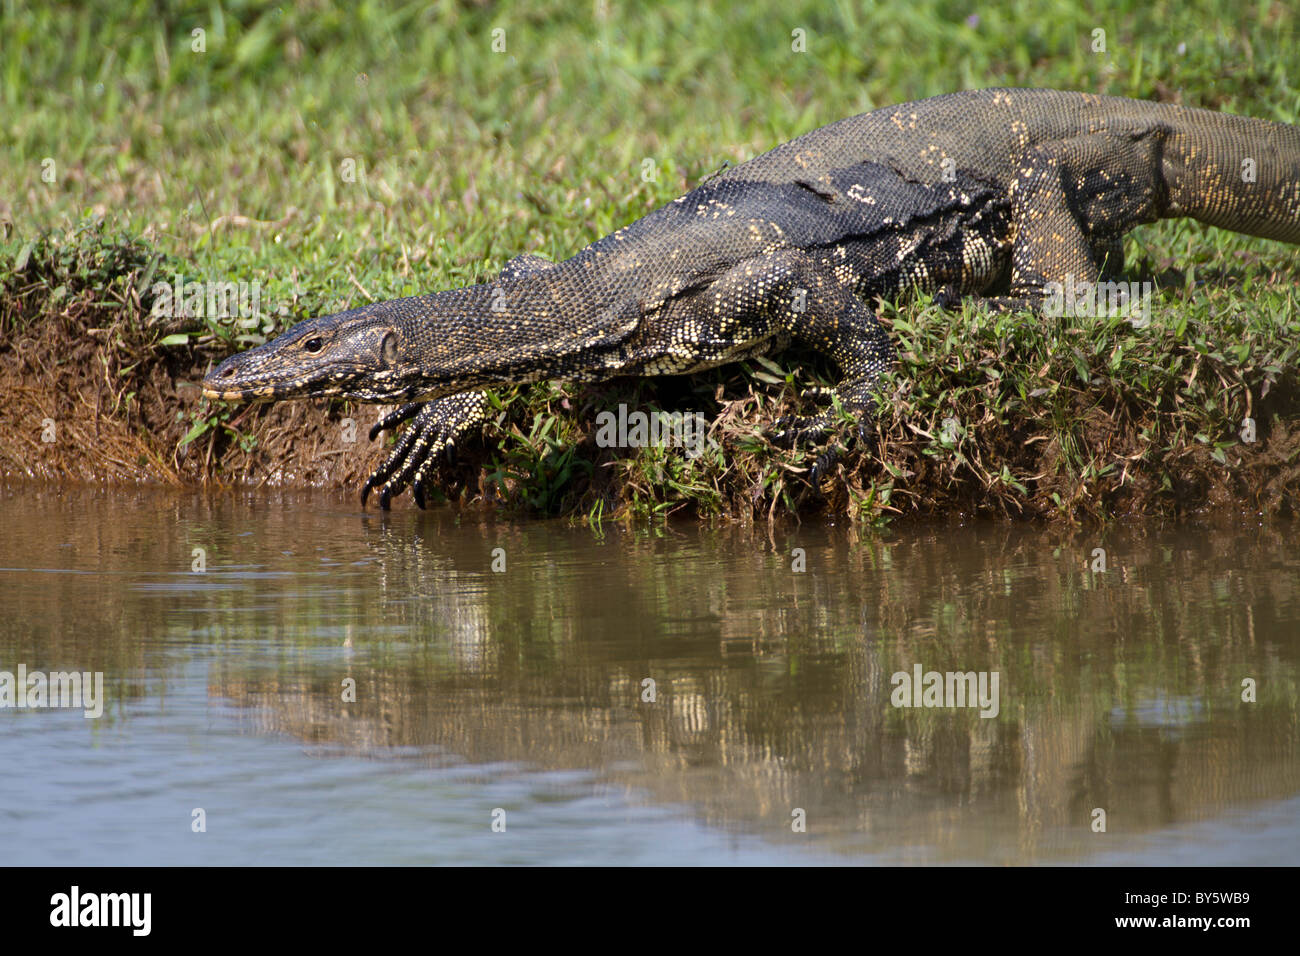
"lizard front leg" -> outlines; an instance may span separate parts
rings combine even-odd
[[[829,354],[838,367],[841,378],[830,391],[830,398],[838,400],[842,408],[858,419],[858,438],[865,440],[875,433],[871,410],[881,375],[893,367],[896,357],[893,345],[871,309],[829,270],[819,267],[808,257],[798,264],[793,283],[784,290],[788,296],[793,291],[795,305],[800,304],[801,292],[806,289],[802,310],[793,307],[787,314],[788,329],[793,337]],[[832,431],[835,421],[834,405],[817,415],[792,418],[776,423],[776,427],[796,438],[819,441]],[[814,485],[835,465],[842,450],[834,445],[816,460],[810,472],[810,479]]]
[[[871,429],[869,412],[880,375],[894,365],[894,348],[871,310],[829,267],[802,250],[786,248],[752,258],[735,265],[692,302],[691,315],[701,341],[694,344],[708,356],[737,357],[763,350],[780,337],[798,340],[830,356],[839,369],[840,379],[829,392],[847,412],[861,417],[860,431],[864,436]],[[829,434],[836,420],[833,408],[816,415],[789,417],[773,423],[773,439],[782,442],[817,441]],[[813,468],[814,483],[834,461],[834,452],[822,456]]]

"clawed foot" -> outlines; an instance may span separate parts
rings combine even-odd
[[[833,409],[811,416],[785,416],[772,423],[769,435],[771,441],[781,447],[793,447],[797,445],[819,445],[834,433],[838,419]],[[838,443],[833,443],[816,458],[808,473],[810,482],[815,488],[824,477],[832,471],[849,448]],[[864,411],[854,431],[855,440],[869,446],[875,439],[875,427]],[[806,390],[802,395],[806,398],[833,398],[835,393],[830,389],[817,388]]]
[[[876,435],[875,425],[864,419],[853,429],[848,446],[836,443],[830,445],[814,462],[809,472],[810,483],[814,488],[818,486],[823,478],[830,474],[846,452],[855,444],[859,443],[865,447],[873,446]]]
[[[486,395],[481,392],[467,392],[424,403],[409,403],[384,416],[369,432],[372,441],[383,431],[414,418],[406,428],[385,460],[366,481],[360,494],[363,507],[370,493],[377,490],[381,509],[389,511],[391,499],[409,486],[418,506],[424,509],[426,484],[439,463],[454,460],[456,444],[466,433],[481,425],[486,407]]]
[[[835,422],[835,417],[832,408],[811,416],[792,415],[783,417],[773,422],[769,429],[769,437],[772,442],[780,447],[793,447],[797,444],[817,444],[825,440],[832,430]],[[832,403],[836,394],[833,389],[820,386],[813,386],[801,391],[800,398],[806,401],[810,400],[826,404]]]

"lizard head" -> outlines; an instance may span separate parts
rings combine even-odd
[[[403,325],[375,306],[366,306],[346,312],[303,321],[269,342],[225,359],[202,380],[203,396],[231,401],[246,400],[273,400],[329,396],[372,402],[389,402],[413,396],[403,357]]]
[[[523,277],[506,291],[491,283],[369,304],[349,311],[303,321],[271,341],[223,360],[201,383],[205,397],[234,401],[332,397],[375,403],[433,399],[481,387],[535,380],[547,371],[564,369],[563,359],[589,353],[629,335],[640,315],[622,316],[612,333],[576,334],[562,318],[553,298],[524,287],[530,280]],[[512,307],[512,296],[525,304]]]

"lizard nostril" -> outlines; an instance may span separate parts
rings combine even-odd
[[[223,379],[233,377],[235,370],[232,366],[232,368],[228,368],[219,373],[219,377]]]

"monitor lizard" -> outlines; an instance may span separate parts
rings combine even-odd
[[[321,395],[401,405],[374,425],[370,437],[409,421],[387,458],[363,485],[362,502],[376,489],[382,507],[408,486],[421,507],[432,470],[485,416],[488,387],[542,380],[595,381],[616,377],[690,373],[801,343],[833,359],[840,375],[829,397],[864,422],[878,380],[895,355],[870,303],[920,289],[947,303],[972,294],[996,307],[1035,310],[1053,282],[1093,283],[1122,264],[1122,236],[1136,225],[1178,216],[1261,237],[1300,244],[1300,127],[1200,109],[1092,94],[1035,89],[992,89],[956,93],[883,108],[822,127],[709,179],[686,194],[558,263],[523,254],[485,284],[380,302],[301,322],[273,340],[222,361],[202,382],[207,398],[268,401]],[[773,424],[774,439],[820,441],[834,424],[834,402],[817,415],[787,417]],[[832,459],[822,455],[813,470],[814,482]]]

